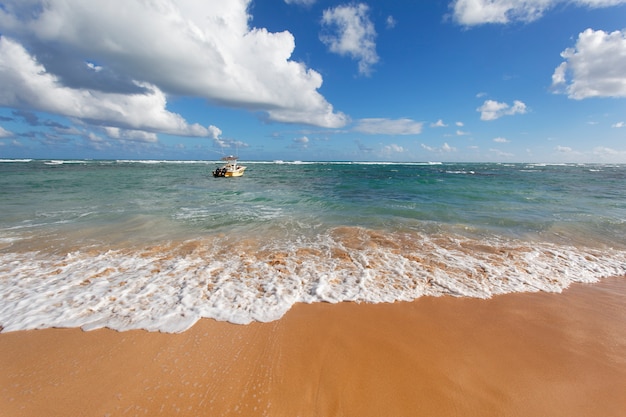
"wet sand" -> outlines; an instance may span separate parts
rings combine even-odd
[[[141,331],[116,332],[109,330],[51,329],[0,334],[0,415],[7,416],[261,416],[574,416],[597,417],[623,416],[626,409],[626,277],[607,279],[592,285],[576,284],[561,294],[510,294],[486,300],[447,297],[419,299],[413,302],[375,305],[350,303],[297,305],[280,321],[243,326],[203,319],[183,334],[164,334]]]

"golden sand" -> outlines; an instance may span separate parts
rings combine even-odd
[[[626,415],[626,277],[608,279],[594,285],[575,285],[561,294],[510,294],[487,300],[452,298],[423,298],[407,303],[369,305],[352,303],[297,305],[280,321],[241,326],[204,319],[183,334],[164,334],[141,331],[118,332],[107,330],[51,329],[0,334],[0,416],[290,416],[566,416],[605,417]]]

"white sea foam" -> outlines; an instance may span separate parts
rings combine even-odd
[[[161,164],[184,165],[190,164],[189,165],[197,164],[204,165],[214,163],[218,163],[219,161],[194,160],[133,160],[122,159],[114,161],[117,163],[122,164],[143,164],[150,165]]]
[[[56,327],[81,327],[86,330],[108,327],[119,330],[144,329],[151,331],[183,332],[203,316],[242,324],[258,321],[266,322],[279,319],[296,303],[356,301],[376,303],[415,299],[424,296],[448,295],[485,298],[511,292],[542,291],[559,292],[574,282],[592,282],[607,276],[626,275],[626,252],[614,250],[589,250],[544,243],[486,241],[448,235],[444,236],[379,233],[358,228],[338,228],[323,236],[286,242],[276,240],[240,239],[227,236],[191,240],[159,246],[129,249],[92,249],[60,256],[42,253],[5,253],[0,255],[0,326],[6,331]]]
[[[471,175],[475,174],[475,171],[456,170],[447,170],[446,173],[449,174],[454,174],[467,175]]]

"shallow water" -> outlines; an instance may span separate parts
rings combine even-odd
[[[184,331],[203,316],[239,323],[277,320],[296,302],[341,301],[386,302],[447,294],[482,298],[498,294],[523,291],[560,291],[573,282],[593,282],[603,277],[626,274],[626,166],[602,165],[301,163],[244,163],[249,167],[242,178],[212,178],[214,162],[113,161],[1,161],[0,166],[0,325],[6,331],[50,327],[114,328],[121,330],[136,328],[173,332]]]

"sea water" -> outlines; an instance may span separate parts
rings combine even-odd
[[[293,163],[249,162],[243,178],[212,178],[215,161],[76,161],[0,160],[0,330],[7,331],[53,327],[136,329],[170,332],[183,332],[203,316],[238,323],[279,320],[295,303],[355,301],[375,303],[413,300],[423,296],[489,297],[512,292],[537,291],[559,292],[574,282],[594,282],[604,277],[626,275],[626,165],[326,163]]]

